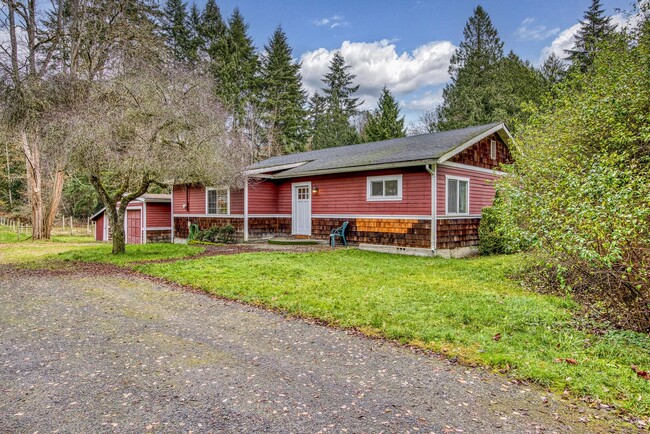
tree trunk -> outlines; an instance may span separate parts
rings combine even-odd
[[[126,207],[120,207],[120,209],[113,213],[109,214],[111,220],[112,228],[112,254],[125,254],[126,252],[125,243],[126,245],[125,238],[124,221],[125,211]]]
[[[6,167],[7,179],[8,193],[8,197],[9,205],[10,209],[13,209],[13,202],[12,187],[11,170],[9,154],[9,146],[8,141],[5,141],[5,145]]]
[[[54,222],[62,197],[62,193],[64,181],[64,171],[58,170],[55,175],[54,183],[53,182],[49,199],[49,203],[47,207],[47,212],[42,225],[43,231],[43,237],[46,239],[50,239],[53,226],[54,226]]]
[[[43,225],[43,219],[42,182],[41,175],[40,152],[37,144],[30,144],[26,134],[23,130],[21,133],[22,149],[25,156],[26,166],[26,170],[29,188],[29,196],[31,208],[32,220],[32,238],[35,240],[44,239]]]

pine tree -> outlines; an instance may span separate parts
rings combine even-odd
[[[481,6],[477,6],[464,28],[464,39],[450,60],[449,72],[452,80],[443,90],[443,103],[436,109],[437,120],[436,130],[446,130],[484,123],[488,123],[497,120],[492,109],[493,101],[498,91],[495,76],[497,72],[497,67],[503,56],[503,44],[487,13]]]
[[[306,94],[302,87],[302,78],[300,74],[300,65],[293,63],[292,50],[288,43],[286,35],[279,25],[265,48],[266,52],[262,62],[261,81],[261,106],[268,139],[268,155],[275,155],[303,151],[304,147],[306,124],[306,112],[304,108],[306,100]]]
[[[585,13],[576,37],[575,46],[570,50],[566,50],[568,60],[570,60],[572,68],[576,68],[584,72],[589,69],[592,63],[599,45],[603,41],[609,38],[616,30],[616,26],[611,23],[611,19],[605,15],[600,0],[592,0],[590,7]]]
[[[357,112],[360,105],[359,99],[352,96],[358,91],[359,85],[352,86],[355,75],[348,72],[350,66],[345,64],[344,57],[337,51],[330,63],[328,72],[322,80],[325,86],[322,90],[325,101],[324,107],[325,112],[321,114],[316,113],[311,115],[320,118],[321,125],[317,129],[311,128],[316,132],[312,138],[312,147],[316,149],[353,144],[358,141],[358,133],[351,123],[351,119]]]
[[[161,26],[163,35],[170,50],[175,60],[179,62],[188,63],[193,63],[198,59],[194,41],[191,32],[191,24],[188,16],[186,3],[181,0],[166,0],[163,9]]]
[[[218,46],[221,40],[225,36],[226,28],[220,9],[214,0],[208,0],[200,18],[200,24],[198,28],[198,32],[202,41],[202,49],[207,54],[208,58],[212,61],[216,59],[218,54]]]
[[[397,102],[389,90],[384,86],[382,93],[378,101],[378,106],[373,112],[368,114],[367,121],[362,136],[363,141],[368,142],[378,141],[396,138],[405,137],[406,134],[404,126],[404,117],[400,117],[400,110]]]
[[[544,78],[550,86],[551,86],[561,81],[565,78],[567,71],[565,63],[561,58],[554,53],[553,53],[547,57],[543,64],[541,68],[541,73]]]
[[[248,27],[240,11],[236,8],[229,20],[225,35],[218,40],[212,65],[212,70],[216,80],[216,92],[222,102],[232,115],[233,119],[233,128],[241,133],[245,132],[253,142],[257,142],[257,114],[259,86],[259,76],[260,62],[251,38],[248,34]]]

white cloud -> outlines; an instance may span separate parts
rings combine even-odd
[[[338,15],[334,15],[330,17],[325,17],[320,19],[314,20],[313,23],[317,26],[327,26],[331,29],[338,27],[345,27],[349,26],[349,22],[345,20],[343,16]]]
[[[576,24],[564,30],[552,41],[551,45],[543,48],[541,52],[539,63],[541,64],[546,58],[552,54],[554,54],[561,58],[565,58],[567,56],[565,51],[573,48],[575,44],[575,36],[580,27],[580,23],[576,23]]]
[[[538,63],[542,63],[547,57],[553,53],[562,58],[566,58],[566,50],[572,49],[575,45],[576,35],[581,25],[579,22],[564,30],[554,39],[550,45],[543,48]],[[640,19],[639,15],[627,16],[619,13],[611,16],[610,18],[612,24],[616,25],[617,29],[620,30],[627,26],[636,26]]]
[[[536,19],[530,17],[525,19],[524,19],[519,28],[515,32],[519,39],[524,41],[533,40],[544,40],[559,33],[561,29],[557,27],[549,29],[547,26],[541,24],[537,25],[534,25]]]
[[[402,97],[446,82],[449,78],[448,72],[449,60],[456,48],[450,41],[436,41],[420,46],[411,53],[406,52],[398,53],[395,45],[387,40],[372,42],[356,42],[344,41],[339,50],[345,59],[346,63],[351,66],[349,71],[357,76],[354,82],[360,86],[358,94],[365,102],[362,108],[369,109],[373,108],[384,84],[398,97]],[[321,79],[327,71],[335,50],[319,49],[302,54],[300,60],[302,67],[301,71],[306,89],[311,94],[323,86]]]
[[[443,89],[442,87],[435,91],[431,90],[427,91],[422,95],[416,97],[409,100],[404,100],[400,102],[400,107],[406,110],[413,111],[421,111],[430,110],[443,102]]]

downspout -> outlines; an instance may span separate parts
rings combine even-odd
[[[425,165],[426,169],[431,175],[431,251],[435,254],[437,247],[437,179],[437,164],[433,163],[435,164]]]
[[[171,208],[171,242],[173,245],[174,241],[175,232],[174,215],[174,198],[175,182],[176,181],[172,182],[171,193],[171,204],[170,202]]]
[[[141,243],[146,245],[147,241],[146,221],[147,211],[147,204],[146,199],[143,198],[143,209],[141,219]]]
[[[245,183],[244,188],[244,242],[248,241],[249,224],[248,213],[248,177],[245,177],[244,180]]]

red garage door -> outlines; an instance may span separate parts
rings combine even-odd
[[[141,210],[127,210],[127,244],[141,244]]]

